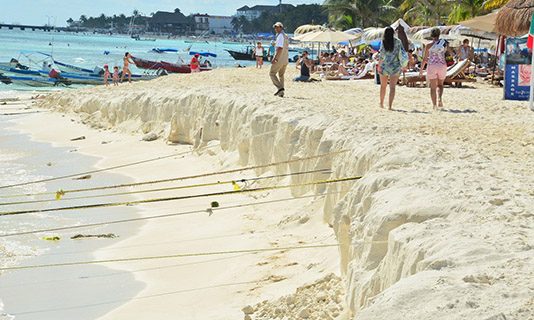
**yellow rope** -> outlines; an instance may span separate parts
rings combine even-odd
[[[355,177],[350,177],[328,180],[322,180],[305,183],[280,186],[263,187],[251,189],[239,190],[201,194],[192,195],[150,199],[138,200],[126,202],[104,203],[64,207],[26,210],[5,212],[0,212],[0,216],[16,215],[47,212],[84,209],[121,206],[148,203],[152,203],[181,200],[217,196],[222,196],[241,193],[247,193],[258,192],[307,186],[344,182],[353,181],[361,179],[360,175]]]
[[[0,234],[0,238],[7,237],[17,236],[40,233],[52,232],[84,228],[95,227],[105,225],[133,222],[150,220],[180,216],[202,213],[206,213],[211,214],[216,211],[234,209],[276,203],[303,199],[320,197],[332,194],[340,194],[348,191],[344,190],[335,192],[319,194],[320,195],[311,195],[305,196],[279,199],[257,202],[235,205],[224,207],[211,207],[207,209],[196,210],[174,213],[151,216],[127,219],[101,222],[88,224],[60,227],[47,229],[31,230],[5,234]]]
[[[220,146],[220,143],[215,145],[207,146],[203,147],[196,150],[192,150],[153,158],[130,163],[99,169],[92,170],[84,172],[66,175],[50,178],[20,183],[8,185],[0,186],[0,189],[4,189],[35,184],[60,180],[82,176],[90,174],[98,173],[112,170],[127,167],[138,165],[170,158],[183,155],[187,155],[200,150],[208,149]],[[276,132],[276,129],[268,132],[246,137],[244,138],[254,138],[260,136],[265,135]]]
[[[339,151],[323,154],[302,158],[271,163],[263,165],[258,165],[227,170],[202,174],[178,177],[174,178],[156,180],[132,183],[89,188],[66,190],[60,190],[56,192],[48,192],[28,194],[0,196],[0,198],[10,198],[31,196],[50,195],[55,195],[61,197],[66,194],[71,193],[76,193],[109,189],[131,187],[153,184],[172,182],[219,175],[242,172],[243,171],[247,171],[276,166],[286,164],[290,164],[298,162],[316,159],[339,154],[347,152],[348,150]]]
[[[56,194],[55,200],[61,200],[66,201],[97,198],[129,195],[177,190],[213,186],[218,185],[231,184],[236,191],[238,191],[242,188],[236,183],[242,183],[272,179],[293,176],[322,172],[325,173],[330,173],[329,169],[319,169],[310,171],[285,174],[262,177],[237,179],[213,182],[208,183],[196,184],[182,186],[162,188],[143,190],[105,194],[75,197],[63,199],[63,196],[67,193],[62,190]],[[51,199],[45,199],[43,200],[35,200],[23,201],[0,203],[0,206],[27,204],[45,203],[53,200]]]

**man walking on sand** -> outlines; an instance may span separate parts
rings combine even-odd
[[[275,96],[284,97],[285,90],[284,87],[284,76],[287,66],[289,62],[289,55],[288,50],[289,42],[288,37],[283,30],[284,28],[282,22],[276,22],[273,27],[276,33],[275,52],[272,62],[270,73],[271,80],[278,90],[275,94]]]

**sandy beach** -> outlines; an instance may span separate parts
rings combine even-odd
[[[291,174],[327,168],[331,173],[313,173],[253,182],[254,188],[357,176],[363,177],[358,181],[266,191],[258,193],[135,205],[140,217],[207,209],[214,200],[225,206],[258,203],[247,207],[146,221],[134,235],[93,253],[94,260],[339,243],[339,247],[233,254],[105,264],[110,268],[130,273],[145,286],[132,297],[110,297],[97,302],[101,305],[121,305],[98,319],[278,319],[531,319],[534,314],[534,241],[534,114],[524,102],[502,101],[502,90],[479,82],[462,88],[445,88],[445,110],[432,112],[428,89],[399,87],[393,112],[378,108],[378,87],[369,80],[287,84],[286,99],[274,97],[267,70],[226,69],[185,76],[169,76],[148,82],[53,93],[31,105],[31,111],[45,110],[16,120],[16,129],[29,134],[35,140],[75,149],[81,154],[99,158],[97,169],[181,152],[196,151],[177,157],[111,171],[137,181],[163,179],[335,153],[327,157],[232,174],[200,178],[166,186]],[[134,196],[139,199],[233,190],[228,184]],[[82,311],[93,306],[77,304],[75,298],[64,307]],[[110,292],[124,284],[110,276],[107,283]],[[160,138],[152,143],[141,140],[149,132]],[[107,184],[96,174],[92,178],[93,183]],[[70,138],[84,135],[86,140],[70,142]],[[77,260],[66,255],[58,261]],[[296,74],[289,70],[288,79]]]

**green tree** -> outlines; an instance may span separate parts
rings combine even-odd
[[[405,20],[413,25],[424,25],[429,26],[442,25],[446,22],[451,11],[451,3],[447,0],[404,0],[401,4],[399,8]]]
[[[488,10],[491,10],[499,8],[503,6],[509,2],[509,0],[486,0],[484,3],[484,8]]]
[[[334,26],[340,28],[364,27],[377,26],[391,23],[391,19],[395,19],[396,16],[395,9],[396,11],[395,0],[326,0],[323,5],[328,13],[330,23]]]
[[[241,25],[238,17],[234,16],[232,19],[231,24],[233,28],[234,33],[235,32],[239,32],[240,31],[240,27]]]
[[[451,24],[456,24],[460,22],[487,12],[484,7],[484,0],[460,0],[459,3],[454,4],[451,11],[449,15],[448,22]]]

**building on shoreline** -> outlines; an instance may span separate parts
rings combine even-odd
[[[244,16],[247,20],[251,21],[260,17],[264,12],[271,13],[279,13],[287,11],[295,8],[295,6],[291,4],[282,4],[282,1],[280,0],[280,4],[275,6],[269,5],[256,5],[252,7],[246,6],[246,5],[238,9],[237,8],[236,17]]]
[[[231,33],[233,29],[232,22],[233,17],[227,16],[217,16],[205,14],[195,14],[191,16],[193,16],[195,23],[195,33],[198,34],[227,34]]]
[[[181,13],[179,9],[175,9],[175,11],[171,12],[159,11],[154,14],[150,20],[150,31],[159,33],[178,34],[182,34],[186,32],[191,31],[192,27],[191,22],[185,15]]]

